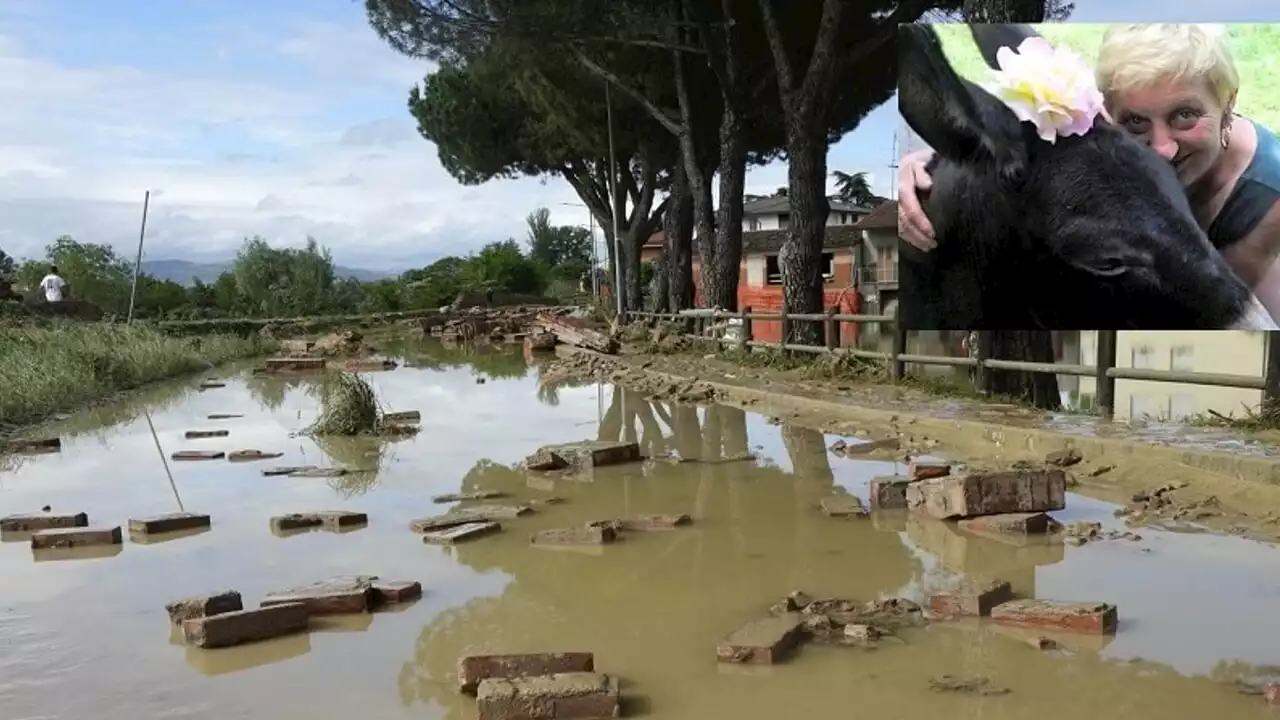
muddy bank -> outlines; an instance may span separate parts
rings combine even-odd
[[[935,396],[909,389],[800,378],[797,373],[742,367],[713,355],[686,354],[654,355],[630,353],[608,356],[559,345],[557,362],[544,370],[544,381],[553,382],[572,377],[591,377],[615,382],[648,395],[688,403],[718,402],[770,415],[778,421],[854,438],[899,437],[898,460],[925,452],[961,462],[1043,462],[1048,454],[1071,447],[1079,451],[1082,461],[1070,468],[1073,491],[1126,507],[1122,515],[1134,525],[1155,525],[1192,532],[1202,528],[1267,540],[1280,539],[1280,448],[1238,434],[1183,427],[1165,435],[1085,416],[1051,415],[1011,406],[998,406]]]

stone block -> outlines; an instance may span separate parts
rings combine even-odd
[[[106,528],[74,527],[42,530],[34,532],[30,539],[32,549],[72,548],[114,545],[121,545],[123,541],[121,526]]]
[[[602,545],[614,542],[617,536],[616,531],[611,527],[581,527],[577,528],[549,529],[536,532],[530,538],[531,545]]]
[[[291,475],[306,470],[311,470],[318,469],[314,466],[279,466],[275,467],[265,468],[260,471],[263,476],[282,476]]]
[[[1064,602],[1047,600],[1013,600],[999,605],[992,609],[991,618],[995,623],[1007,626],[1069,631],[1093,634],[1110,634],[1116,631],[1118,623],[1117,606],[1107,603]]]
[[[422,587],[419,581],[373,581],[373,588],[377,602],[381,604],[393,604],[407,602],[420,598],[422,594]]]
[[[908,508],[937,519],[951,519],[1010,513],[1028,513],[1060,510],[1065,507],[1065,472],[1059,469],[1045,470],[1014,470],[943,477],[920,481],[909,485],[907,492]]]
[[[501,531],[502,527],[499,523],[490,521],[473,522],[442,529],[426,531],[423,535],[423,543],[439,545],[452,545],[496,533]]]
[[[1083,460],[1083,456],[1079,450],[1075,448],[1066,448],[1045,454],[1045,463],[1061,467],[1068,467],[1077,464]]]
[[[221,451],[204,451],[184,450],[175,452],[171,456],[171,460],[178,461],[218,460],[225,457],[225,452]]]
[[[907,487],[914,481],[904,476],[884,476],[872,478],[869,485],[869,504],[872,511],[895,509],[905,509],[907,505]]]
[[[846,443],[841,450],[841,454],[848,456],[853,455],[861,455],[883,450],[899,450],[901,444],[899,438],[887,438],[860,442]]]
[[[785,660],[800,642],[803,635],[803,617],[800,613],[788,612],[750,621],[721,641],[717,647],[717,658],[719,662],[771,665]]]
[[[178,531],[211,527],[211,518],[208,514],[184,513],[172,513],[129,520],[129,532],[143,534],[177,532]]]
[[[445,529],[471,523],[515,519],[533,512],[532,508],[526,505],[507,506],[499,505],[477,505],[469,507],[454,509],[445,514],[411,521],[410,528],[416,532],[426,532]]]
[[[524,462],[525,467],[530,470],[539,471],[551,471],[563,469],[568,467],[568,461],[559,455],[545,448],[543,448],[528,456]]]
[[[929,608],[936,615],[943,617],[965,616],[976,617],[989,616],[994,607],[1014,599],[1014,595],[1009,582],[993,580],[970,580],[953,589],[932,595],[929,600]]]
[[[343,477],[351,473],[349,469],[341,467],[322,467],[308,466],[295,469],[288,476],[298,478],[334,478]]]
[[[306,529],[343,530],[368,524],[368,517],[366,513],[346,511],[321,511],[308,513],[293,513],[281,516],[272,517],[270,523],[272,530],[277,533]]]
[[[306,607],[300,603],[291,603],[281,605],[229,612],[183,621],[182,626],[186,642],[204,648],[226,647],[273,638],[306,630],[309,626],[309,617]]]
[[[24,514],[10,515],[0,519],[0,531],[7,532],[31,532],[54,529],[84,527],[88,527],[88,518],[86,512],[71,514]]]
[[[432,498],[433,503],[444,503],[483,500],[496,499],[504,498],[507,494],[499,491],[478,491],[470,493],[456,493],[437,495]]]
[[[363,576],[328,579],[303,586],[278,591],[267,594],[261,603],[262,608],[287,604],[299,604],[305,607],[307,612],[312,615],[325,615],[359,613],[368,612],[378,601],[379,594],[374,589],[375,578]]]
[[[255,449],[236,450],[228,454],[227,459],[231,462],[244,462],[257,461],[277,458],[282,457],[283,453],[275,452],[266,452]]]
[[[674,529],[692,524],[692,518],[686,514],[646,514],[626,518],[592,521],[587,523],[588,528],[603,528],[607,527],[619,532],[636,532]]]
[[[185,598],[168,603],[164,606],[173,624],[180,625],[186,620],[199,618],[243,610],[242,598],[239,592],[233,591],[226,591],[210,595]]]
[[[382,417],[383,421],[387,423],[405,423],[418,422],[422,419],[420,411],[412,410],[414,411],[402,411],[385,413]]]
[[[200,439],[224,437],[229,435],[229,430],[187,430],[184,435],[186,439]]]
[[[951,471],[951,465],[945,462],[931,461],[921,461],[917,460],[909,463],[907,477],[911,480],[922,480],[943,477],[949,475]]]
[[[495,678],[482,681],[477,690],[477,707],[479,720],[602,720],[618,717],[620,713],[620,694],[616,680],[606,675],[594,673],[562,673],[550,675],[520,677],[507,679]]]
[[[244,414],[220,413],[212,413],[206,416],[208,420],[222,420],[243,418]]]
[[[850,517],[865,517],[867,513],[860,498],[850,495],[840,495],[824,498],[820,501],[820,507],[823,514],[829,517],[845,518]]]
[[[641,459],[639,446],[637,442],[584,441],[548,446],[540,449],[539,453],[546,452],[562,459],[565,464],[560,467],[570,467],[581,471],[590,470],[594,468],[639,461]],[[530,469],[535,469],[530,465]]]
[[[460,691],[465,694],[474,695],[482,681],[489,679],[507,679],[521,677],[550,675],[563,673],[594,672],[594,655],[588,652],[559,652],[555,653],[535,653],[466,656],[459,662],[459,675]]]
[[[1042,512],[1031,512],[1027,513],[1007,513],[962,519],[957,523],[964,529],[972,532],[1005,535],[1038,535],[1056,531],[1061,525],[1047,514]]]

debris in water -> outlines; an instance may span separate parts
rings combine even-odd
[[[1084,459],[1079,450],[1074,448],[1067,448],[1048,453],[1045,457],[1045,461],[1047,464],[1065,468],[1079,463]]]
[[[1117,630],[1118,614],[1116,606],[1108,603],[1088,603],[1022,599],[1009,601],[995,607],[991,612],[991,619],[997,624],[1022,627],[1072,631],[1093,634],[1111,634]]]
[[[40,530],[31,534],[30,543],[33,550],[60,548],[72,548],[96,546],[121,545],[123,541],[121,526],[106,528],[72,527]]]
[[[532,545],[602,545],[614,542],[617,537],[616,531],[611,527],[582,527],[578,528],[548,529],[536,532],[529,538]]]
[[[305,471],[312,471],[320,469],[315,466],[279,466],[275,467],[265,468],[261,470],[261,475],[266,476],[293,475]]]
[[[273,638],[306,630],[309,626],[309,613],[301,602],[254,609],[228,612],[210,616],[185,620],[182,625],[186,642],[204,648],[220,648]]]
[[[940,617],[969,616],[973,617],[988,616],[994,607],[1014,598],[1011,583],[993,579],[968,581],[953,589],[932,595],[929,600],[929,608],[931,612]]]
[[[960,677],[948,675],[942,675],[929,679],[929,688],[936,692],[946,692],[981,695],[986,696],[1002,695],[1010,693],[1010,689],[991,685],[989,678],[978,676]]]
[[[309,513],[293,513],[281,516],[271,517],[270,524],[273,531],[278,534],[292,531],[310,529],[320,529],[334,531],[344,530],[363,526],[368,523],[368,517],[366,513],[346,511],[322,511]]]
[[[717,647],[717,661],[728,663],[742,663],[772,665],[783,661],[793,652],[803,639],[802,617],[795,612],[751,620],[724,639]]]
[[[174,452],[170,458],[175,461],[187,461],[216,460],[224,458],[226,454],[222,451],[203,451],[186,450]]]
[[[584,720],[619,717],[621,710],[621,700],[617,678],[595,673],[562,673],[549,675],[486,679],[480,682],[477,689],[477,707],[479,720],[515,720],[519,718],[580,718]],[[528,708],[548,708],[534,715],[528,714]]]
[[[1014,470],[974,473],[925,480],[911,484],[907,490],[908,508],[941,520],[1009,513],[1029,513],[1060,510],[1065,507],[1065,472],[1059,469],[1043,470]]]
[[[165,608],[172,623],[179,625],[186,620],[216,615],[224,613],[243,610],[242,596],[236,591],[225,591],[210,595],[185,598],[167,603]]]
[[[498,491],[478,491],[470,493],[454,493],[435,496],[431,499],[435,503],[444,503],[476,500],[497,499],[506,497],[505,493]]]
[[[223,382],[209,380],[201,383],[199,389],[203,390],[223,388],[227,385]]]
[[[7,532],[32,532],[44,530],[63,528],[88,527],[88,515],[82,512],[73,514],[61,515],[10,515],[0,519],[0,531]],[[44,512],[48,512],[50,507],[45,505]]]
[[[30,454],[57,452],[61,450],[61,438],[52,438],[26,439],[17,439],[0,441],[0,452],[21,453],[32,453]]]
[[[325,615],[359,613],[368,612],[377,601],[377,594],[372,584],[376,578],[371,576],[354,576],[329,579],[298,587],[268,593],[261,602],[262,607],[296,603],[302,604],[310,615]]]
[[[482,521],[466,523],[447,528],[429,531],[423,534],[423,543],[439,545],[451,545],[485,536],[501,531],[502,527],[499,523],[492,521]]]
[[[594,655],[588,652],[560,652],[556,653],[534,653],[467,656],[460,661],[458,674],[461,694],[474,695],[482,681],[490,679],[541,676],[565,673],[594,672]]]
[[[212,413],[207,416],[207,419],[212,420],[219,420],[243,418],[244,414],[218,413]]]
[[[164,533],[211,527],[211,517],[206,514],[179,512],[129,520],[129,529],[131,533],[148,534]]]

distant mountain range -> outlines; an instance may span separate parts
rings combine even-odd
[[[152,260],[142,262],[142,271],[158,279],[171,281],[184,285],[190,285],[195,278],[205,283],[212,283],[223,273],[232,269],[232,261],[209,263],[204,263],[179,260]],[[364,283],[392,277],[392,273],[381,272],[340,266],[335,267],[337,278],[352,277]]]

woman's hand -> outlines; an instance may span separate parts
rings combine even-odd
[[[898,192],[899,196],[898,204],[899,212],[898,224],[899,236],[924,252],[937,247],[933,228],[921,205],[919,195],[931,189],[932,179],[925,169],[933,154],[932,150],[922,150],[907,155],[900,159]]]

